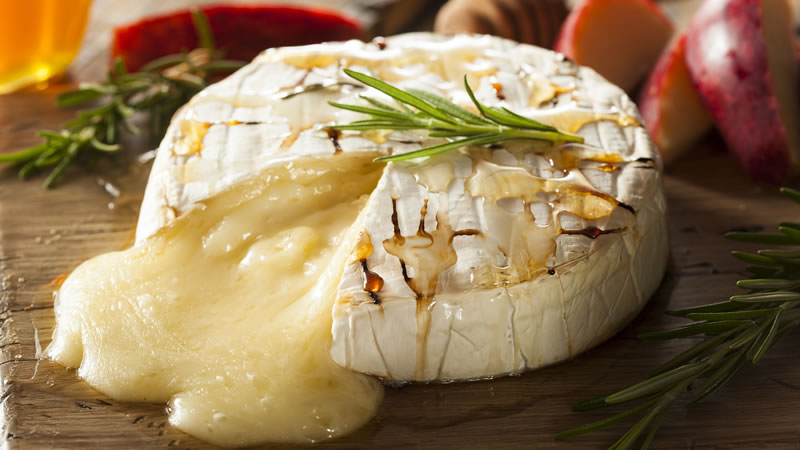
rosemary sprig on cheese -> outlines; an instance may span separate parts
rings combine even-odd
[[[800,326],[800,250],[759,250],[756,254],[734,251],[733,256],[751,265],[748,270],[754,278],[738,281],[736,286],[749,290],[747,294],[732,296],[729,300],[675,311],[668,311],[668,314],[688,319],[694,323],[675,329],[641,335],[641,339],[673,339],[704,335],[702,340],[654,370],[646,380],[622,390],[575,404],[573,410],[582,411],[636,401],[640,402],[638,406],[603,420],[557,434],[556,439],[564,439],[600,429],[634,416],[642,417],[619,440],[612,444],[611,449],[628,449],[644,438],[642,448],[649,446],[669,408],[679,396],[692,394],[690,405],[698,403],[722,387],[743,368],[756,364],[775,343],[789,331]],[[800,224],[785,222],[780,224],[778,233],[733,232],[726,234],[727,238],[738,241],[781,246],[800,246]],[[800,204],[800,192],[783,187],[781,192]],[[701,379],[703,383],[688,392],[686,388]]]
[[[128,73],[123,62],[118,59],[105,81],[97,83],[83,83],[79,89],[61,94],[57,100],[58,107],[66,107],[102,101],[97,107],[79,112],[74,120],[67,122],[60,131],[40,131],[38,135],[44,138],[44,143],[15,153],[0,155],[0,163],[20,165],[19,176],[25,180],[36,172],[53,167],[44,184],[45,188],[51,188],[71,163],[81,154],[93,159],[100,155],[117,153],[120,149],[120,136],[122,129],[135,135],[141,132],[133,122],[136,112],[147,113],[151,136],[156,139],[161,137],[173,114],[194,95],[207,86],[215,74],[231,71],[243,66],[245,62],[221,59],[221,51],[216,49],[207,19],[201,10],[192,10],[194,24],[197,31],[201,47],[188,53],[165,56],[149,63],[134,73]]]
[[[365,106],[328,102],[335,107],[369,115],[370,118],[334,127],[340,130],[427,130],[430,137],[452,139],[447,142],[410,152],[376,158],[376,162],[400,161],[432,156],[468,146],[487,145],[514,139],[531,139],[558,143],[571,142],[583,143],[582,137],[562,132],[553,127],[520,115],[504,107],[485,106],[477,100],[465,77],[464,82],[465,89],[480,115],[463,108],[442,97],[426,91],[412,88],[402,90],[371,76],[344,68],[347,75],[386,94],[395,100],[400,109],[367,96],[360,97],[372,106]]]

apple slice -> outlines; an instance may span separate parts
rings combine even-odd
[[[662,158],[667,165],[685,152],[700,138],[712,128],[713,122],[700,99],[690,77],[685,60],[685,51],[686,35],[681,33],[663,52],[640,93],[638,105],[648,131],[661,152]]]
[[[686,62],[693,82],[728,146],[737,156],[744,168],[756,179],[774,183],[781,183],[797,168],[800,161],[800,106],[798,100],[797,65],[794,44],[791,6],[787,0],[706,0],[687,27]]]
[[[580,64],[591,67],[610,81],[631,92],[648,73],[673,33],[672,23],[658,6],[650,0],[586,0],[574,9],[567,18],[560,31],[553,48]]]

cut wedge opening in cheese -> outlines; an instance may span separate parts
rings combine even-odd
[[[128,250],[98,256],[77,268],[62,286],[56,304],[57,328],[47,354],[67,367],[80,367],[79,376],[110,397],[126,401],[169,402],[170,424],[210,442],[226,445],[246,445],[261,442],[311,442],[338,436],[358,428],[373,416],[382,397],[382,387],[375,379],[337,366],[330,357],[332,301],[349,251],[354,245],[366,199],[375,186],[383,166],[370,162],[375,155],[364,154],[319,160],[311,158],[268,169],[205,201],[161,231]]]

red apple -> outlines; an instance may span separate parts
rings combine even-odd
[[[560,30],[554,49],[566,55],[577,63],[591,67],[612,82],[630,92],[640,83],[650,70],[673,33],[672,23],[658,6],[650,0],[586,0],[572,11]]]
[[[700,138],[712,128],[712,120],[700,99],[690,77],[685,60],[685,49],[686,37],[683,33],[669,45],[662,54],[640,92],[638,106],[647,128],[654,141],[659,148],[665,163],[669,163],[685,152]]]
[[[330,40],[343,40],[363,37],[363,31],[359,24],[335,11],[317,7],[313,8],[275,5],[211,5],[200,8],[206,16],[218,48],[225,49],[227,58],[249,61],[265,49],[272,47],[310,44]],[[182,10],[177,12],[145,18],[137,22],[115,28],[112,45],[112,59],[119,57],[123,59],[129,70],[134,71],[149,62],[159,57],[191,50],[198,46],[198,39],[189,10]]]
[[[693,82],[728,146],[754,178],[779,184],[798,167],[800,160],[800,106],[798,100],[798,72],[794,45],[792,11],[788,0],[707,0],[700,8],[687,28],[686,61]]]

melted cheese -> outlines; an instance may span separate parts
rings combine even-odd
[[[121,401],[169,402],[170,423],[190,434],[222,445],[245,445],[263,442],[311,442],[338,436],[358,428],[373,416],[382,397],[382,388],[375,379],[337,366],[330,357],[332,310],[335,289],[362,220],[359,215],[380,174],[382,166],[371,163],[372,155],[344,156],[322,160],[304,160],[272,168],[205,201],[161,231],[128,250],[98,256],[77,268],[61,287],[56,306],[57,326],[48,356],[66,366],[79,368],[79,375],[102,392]]]

